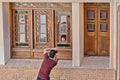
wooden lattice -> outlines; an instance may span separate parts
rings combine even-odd
[[[35,13],[34,18],[34,32],[37,34],[34,34],[35,38],[34,37],[35,41],[34,39],[35,43],[35,46],[34,44],[35,48],[42,48],[49,47],[51,44],[51,37],[50,39],[51,35],[51,29],[50,31],[51,27],[50,23],[51,17],[50,13],[51,15],[51,11],[47,10],[35,10],[34,13]]]
[[[29,36],[29,32],[30,34],[29,30],[30,28],[29,29],[29,24],[28,20],[29,22],[28,14],[29,16],[29,11],[25,10],[13,10],[13,15],[14,13],[13,18],[13,23],[14,21],[13,26],[13,30],[14,34],[13,32],[14,37],[13,35],[14,39],[13,38],[14,42],[13,40],[14,44],[14,47],[29,47],[29,41],[30,43]]]
[[[55,39],[56,37],[56,47],[69,47],[70,49],[71,45],[71,40],[72,42],[71,38],[72,40],[71,35],[72,35],[71,32],[71,12],[69,11],[56,11],[55,17],[56,15],[56,20],[55,25],[56,23],[55,29],[56,27],[55,33],[56,31]]]

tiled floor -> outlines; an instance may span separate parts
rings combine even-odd
[[[84,58],[80,67],[80,68],[84,68],[97,69],[108,69],[109,67],[109,57],[96,57],[92,56],[90,57],[84,57]],[[36,68],[40,67],[40,66],[42,62],[42,60],[38,59],[10,59],[5,66],[14,67],[29,67]],[[59,61],[56,67],[61,68],[71,68],[72,66],[72,60],[59,60]]]

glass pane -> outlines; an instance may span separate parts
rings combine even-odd
[[[61,22],[62,24],[66,24],[66,16],[61,16]]]
[[[107,23],[100,23],[100,31],[103,32],[107,32],[107,28],[108,30],[107,25],[108,27]]]
[[[95,17],[95,12],[92,10],[88,10],[87,15],[88,19],[94,19]]]
[[[46,33],[46,25],[41,25],[41,31],[39,32],[43,33]]]
[[[95,30],[95,24],[93,23],[88,23],[87,26],[87,31],[90,32],[94,32]]]
[[[15,13],[18,14],[28,14],[28,11],[26,10],[15,10]]]
[[[46,15],[41,15],[40,18],[40,22],[41,24],[45,24],[46,22]]]
[[[66,31],[66,16],[61,16],[61,33],[64,33],[65,35]]]
[[[100,13],[100,19],[107,19],[107,11],[105,10],[101,10]]]
[[[25,20],[24,15],[20,15],[20,19],[19,17],[20,23],[25,23]]]
[[[46,34],[41,34],[40,37],[40,42],[46,42]]]
[[[20,43],[24,43],[25,41],[25,34],[20,34]]]
[[[56,14],[66,15],[70,15],[71,13],[72,12],[64,11],[56,11]]]
[[[62,34],[66,34],[66,24],[62,24],[61,27],[61,32]]]
[[[24,33],[25,30],[24,25],[25,24],[20,24],[20,33]]]

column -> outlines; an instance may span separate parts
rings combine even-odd
[[[83,23],[84,25],[83,20],[83,15],[84,17],[83,12],[83,4],[77,3],[78,2],[73,2],[72,5],[72,63],[73,67],[79,67],[81,62],[83,58],[84,53],[83,55],[83,53],[84,49],[83,51],[84,47],[84,37],[83,39],[84,34],[83,31],[84,33],[83,28]]]
[[[116,71],[116,61],[117,57],[116,59],[117,49],[117,15],[116,10],[117,12],[116,8],[117,9],[116,5],[116,1],[111,1],[110,4],[110,60],[109,64],[110,68],[109,66],[110,69],[115,69]]]
[[[0,64],[4,65],[5,64],[4,53],[4,40],[3,27],[3,6],[1,2],[0,5]]]
[[[120,22],[119,24],[120,20],[120,3],[117,10],[119,11],[117,11],[118,13],[117,18],[118,16],[118,22],[117,20],[118,27],[117,25],[118,30],[117,28],[118,32],[117,35],[118,33],[117,40],[118,44],[117,49],[117,80],[120,80]]]
[[[10,3],[0,3],[0,65],[4,65],[10,58],[10,51],[11,53],[10,48],[10,20],[9,16],[10,18],[9,4]]]

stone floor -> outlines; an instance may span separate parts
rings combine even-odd
[[[108,69],[109,67],[109,57],[97,57],[91,56],[93,57],[86,57],[84,58],[80,67],[80,68],[84,68],[97,69]],[[10,59],[5,66],[14,67],[29,67],[27,68],[31,67],[36,68],[40,67],[40,66],[42,62],[42,60],[38,59]],[[71,68],[72,66],[72,60],[59,60],[59,61],[56,67],[61,68]]]

